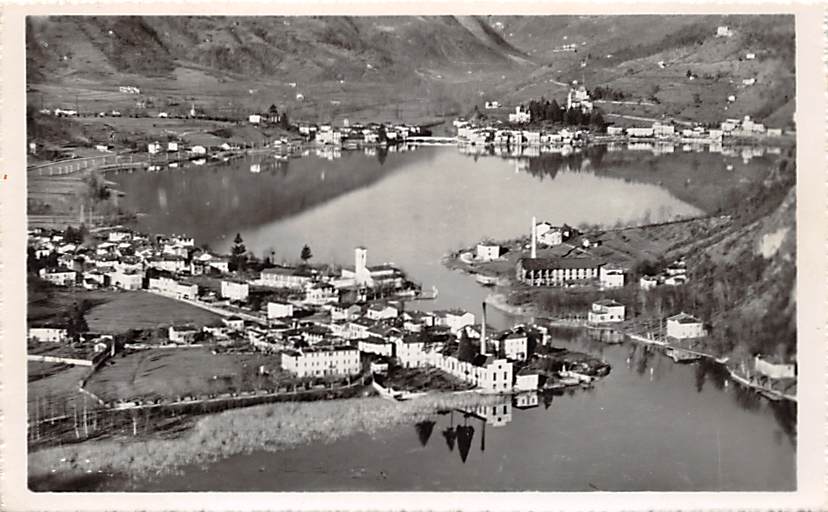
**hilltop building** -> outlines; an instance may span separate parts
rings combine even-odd
[[[577,88],[570,88],[567,98],[567,110],[574,109],[580,109],[582,113],[591,113],[594,107],[593,103],[586,88],[582,85]]]
[[[510,123],[519,124],[526,124],[531,122],[531,113],[521,105],[518,105],[515,109],[515,113],[510,113],[508,118]]]

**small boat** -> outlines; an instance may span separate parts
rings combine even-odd
[[[498,281],[497,277],[488,276],[481,274],[476,274],[475,278],[478,283],[484,286],[492,286],[496,285]]]
[[[701,359],[701,355],[690,352],[685,350],[672,348],[665,349],[665,354],[672,359],[675,363],[688,363],[696,361]]]

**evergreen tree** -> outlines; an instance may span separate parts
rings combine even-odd
[[[88,331],[88,326],[84,316],[84,313],[87,308],[87,304],[85,300],[79,305],[78,303],[74,303],[72,308],[66,316],[66,326],[68,336],[75,342],[79,341],[81,335]]]
[[[240,233],[237,233],[234,239],[234,244],[231,250],[231,257],[230,266],[232,266],[231,270],[243,270],[245,259],[246,248]]]
[[[458,360],[466,362],[472,361],[476,353],[475,347],[464,330],[459,341],[459,344],[457,356]]]
[[[302,249],[300,255],[301,260],[302,259],[303,263],[305,263],[313,257],[313,255],[309,246],[308,245],[304,245]]]
[[[590,126],[594,128],[597,132],[604,132],[606,127],[605,121],[600,111],[596,109],[592,112],[590,116],[589,121]]]

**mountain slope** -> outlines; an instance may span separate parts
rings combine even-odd
[[[149,98],[169,97],[179,104],[198,100],[200,106],[213,110],[265,108],[272,102],[308,118],[339,119],[344,117],[429,119],[466,112],[487,99],[495,99],[510,107],[541,96],[563,100],[572,80],[584,82],[590,90],[600,86],[623,95],[629,104],[599,104],[604,112],[653,118],[672,117],[707,122],[749,115],[772,126],[791,126],[795,106],[794,25],[792,16],[680,16],[649,15],[643,16],[388,16],[366,17],[332,16],[272,17],[35,17],[27,19],[27,71],[30,84],[37,85],[51,107],[70,98],[79,100],[81,108],[104,109],[114,101],[123,101],[122,109],[135,99],[116,95],[117,85],[136,84]],[[719,25],[731,26],[733,37],[715,37]],[[756,79],[753,85],[742,84],[746,79]]]

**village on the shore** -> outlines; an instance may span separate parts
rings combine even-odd
[[[245,394],[276,394],[362,379],[384,396],[402,401],[435,388],[508,394],[529,392],[522,405],[538,404],[536,391],[586,387],[609,371],[608,365],[589,356],[554,347],[549,329],[563,325],[616,334],[613,340],[626,339],[660,348],[678,364],[705,357],[725,365],[728,360],[690,347],[707,335],[709,321],[693,311],[669,311],[644,329],[626,313],[629,306],[607,295],[598,298],[572,318],[533,318],[498,332],[487,324],[485,302],[480,311],[448,310],[420,311],[416,303],[434,298],[440,290],[424,290],[393,263],[369,264],[369,248],[355,247],[353,266],[339,268],[330,264],[311,264],[311,248],[302,251],[301,264],[249,261],[239,235],[230,255],[215,254],[187,235],[146,234],[108,222],[91,228],[50,229],[47,224],[28,230],[30,278],[42,288],[77,291],[103,290],[159,296],[208,312],[219,319],[202,326],[179,321],[140,333],[91,332],[77,304],[45,321],[28,322],[29,361],[89,367],[89,375],[114,362],[118,353],[174,347],[211,347],[214,355],[234,351],[276,355],[272,368],[258,367],[258,374],[290,375],[261,389],[217,388],[180,396],[105,400],[79,387],[106,407],[127,408],[156,403],[208,400]],[[211,119],[280,134],[262,144],[212,134],[205,142],[173,133],[127,149],[93,140],[88,148],[59,148],[56,159],[32,166],[29,171],[36,176],[69,174],[83,170],[137,167],[155,171],[230,159],[246,152],[261,151],[279,161],[316,151],[321,158],[339,158],[342,151],[403,151],[423,145],[456,145],[467,155],[489,154],[522,159],[549,153],[568,155],[594,143],[615,149],[651,151],[655,154],[703,150],[750,159],[793,142],[794,132],[757,123],[748,116],[704,124],[665,117],[657,119],[617,115],[617,122],[607,122],[598,105],[612,101],[609,93],[572,80],[564,103],[539,99],[507,107],[492,98],[452,122],[451,134],[435,137],[430,126],[395,122],[295,122],[277,105],[233,119]],[[685,285],[691,273],[682,259],[646,274],[594,254],[601,241],[570,226],[533,220],[528,240],[512,247],[486,240],[449,262],[474,274],[480,285],[517,289],[587,289],[600,294],[632,286],[644,291]],[[774,400],[796,398],[786,391],[796,384],[796,364],[758,354],[749,366],[728,367],[732,378]],[[152,122],[210,120],[194,103],[175,111],[150,107],[140,102],[130,117],[143,117]],[[40,116],[121,118],[120,110],[90,111],[41,105]],[[500,271],[488,274],[479,263],[500,263]],[[137,87],[124,85],[118,91],[125,95],[141,95]],[[40,158],[44,148],[30,141],[29,154]],[[757,79],[745,78],[739,87],[750,88]],[[728,37],[728,27],[718,27],[717,37]],[[262,164],[253,162],[249,171],[261,172]]]
[[[146,235],[120,226],[89,231],[68,228],[65,232],[37,228],[29,231],[30,270],[51,287],[81,290],[106,289],[157,295],[211,312],[221,318],[202,327],[177,322],[121,342],[117,332],[91,332],[68,311],[64,321],[29,323],[29,361],[81,365],[94,370],[111,363],[117,352],[174,347],[213,347],[213,352],[244,351],[278,355],[278,369],[308,388],[333,381],[372,377],[372,385],[381,395],[400,400],[411,398],[448,382],[446,389],[476,389],[485,393],[530,393],[523,404],[538,404],[536,391],[588,385],[610,370],[605,362],[553,347],[550,327],[568,325],[609,332],[615,342],[625,338],[662,348],[677,363],[691,362],[710,355],[682,347],[682,342],[705,337],[707,325],[691,311],[673,311],[655,328],[645,332],[627,329],[626,305],[608,297],[596,300],[574,320],[550,319],[521,323],[500,332],[486,325],[486,303],[479,313],[455,309],[422,312],[409,305],[436,297],[438,290],[425,291],[408,279],[404,271],[391,263],[369,264],[367,247],[355,247],[353,266],[310,265],[310,247],[304,248],[300,264],[249,263],[239,236],[231,255],[221,255],[199,247],[188,235]],[[584,288],[607,292],[630,285],[631,269],[591,255],[601,242],[571,227],[533,220],[528,244],[519,247],[511,276],[505,278],[474,272],[482,287],[512,282],[514,286],[554,289]],[[789,398],[782,390],[796,379],[794,364],[757,355],[753,367],[731,375],[772,399]],[[639,275],[637,284],[642,290],[684,285],[689,277],[685,261],[676,261],[650,275]],[[505,246],[492,242],[480,242],[473,251],[459,254],[458,261],[467,265],[504,261]],[[155,403],[214,399],[218,396],[233,397],[241,390],[157,398]],[[409,385],[419,369],[437,369],[444,379],[420,378],[418,387]],[[143,400],[120,400],[107,407],[124,408],[141,406]],[[545,250],[566,248],[567,256],[538,256],[539,247]],[[277,384],[256,394],[278,393],[288,389]]]

